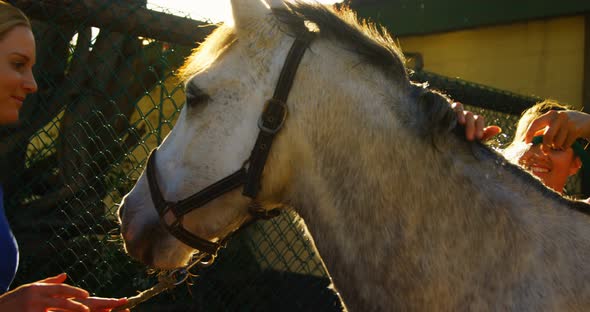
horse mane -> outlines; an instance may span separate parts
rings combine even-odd
[[[427,84],[411,84],[404,64],[405,60],[401,50],[386,30],[366,21],[358,21],[356,14],[346,6],[335,8],[295,1],[286,3],[287,9],[273,9],[273,14],[282,24],[287,26],[287,32],[294,36],[310,33],[309,22],[318,28],[318,37],[330,39],[344,43],[366,62],[384,71],[384,73],[395,80],[407,83],[411,89],[411,96],[416,99],[416,105],[410,109],[416,110],[403,120],[418,130],[418,137],[431,141],[436,150],[439,139],[443,140],[452,134],[460,141],[471,146],[473,156],[481,160],[487,159],[495,162],[538,191],[549,200],[554,200],[574,210],[590,215],[590,205],[577,201],[568,200],[556,192],[546,187],[542,182],[520,167],[507,161],[502,155],[483,143],[466,141],[464,127],[458,124],[456,115],[450,106],[451,99],[441,92],[429,89]],[[209,65],[235,42],[235,35],[230,27],[222,25],[207,38],[207,45],[202,45],[194,51],[179,71],[180,78],[186,80]],[[418,122],[414,116],[422,116]]]
[[[448,134],[457,124],[456,115],[449,105],[451,100],[441,92],[428,89],[426,84],[411,84],[408,76],[402,51],[388,32],[383,28],[365,20],[359,20],[356,14],[348,6],[333,7],[297,1],[293,2],[286,2],[287,9],[273,9],[273,14],[277,17],[281,24],[287,26],[287,32],[294,36],[302,36],[309,32],[309,23],[312,23],[318,30],[317,37],[344,43],[344,48],[350,49],[368,63],[381,70],[389,77],[408,86],[418,104],[410,109],[417,110],[404,118],[405,122],[418,128],[420,137],[431,138],[434,142],[439,136]],[[416,125],[416,115],[424,116]]]
[[[409,82],[404,56],[399,47],[388,32],[383,28],[364,20],[359,21],[355,13],[346,6],[338,8],[296,1],[292,3],[286,2],[287,9],[273,9],[273,13],[292,35],[297,36],[310,31],[308,23],[312,23],[318,30],[318,36],[344,43],[365,60],[364,61],[384,70],[386,74],[398,81],[402,79]],[[507,161],[505,157],[487,145],[480,142],[471,142],[466,139],[464,126],[457,123],[456,113],[452,110],[450,105],[451,99],[441,92],[429,89],[425,85],[412,85],[415,89],[413,95],[417,101],[417,113],[424,117],[418,127],[420,136],[427,140],[431,140],[436,149],[438,139],[453,135],[465,144],[470,145],[474,156],[480,160],[488,159],[503,167],[518,178],[534,188],[549,200],[553,200],[571,209],[590,215],[590,205],[579,201],[572,201],[545,186],[541,181],[517,165]]]
[[[287,9],[273,9],[273,13],[283,25],[288,26],[288,31],[295,36],[309,32],[309,22],[319,29],[318,37],[330,39],[347,44],[345,48],[350,48],[367,62],[385,71],[397,80],[402,79],[408,80],[405,64],[405,59],[401,50],[387,30],[368,21],[364,20],[359,21],[355,12],[346,6],[333,7],[297,1],[293,2],[286,2]]]

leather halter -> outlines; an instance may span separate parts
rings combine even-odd
[[[170,233],[185,244],[208,254],[215,254],[231,234],[220,242],[213,242],[193,234],[184,228],[182,222],[184,215],[194,210],[202,207],[211,201],[240,186],[244,186],[242,194],[252,199],[249,211],[254,217],[252,221],[259,219],[267,219],[277,216],[280,212],[277,208],[270,210],[264,210],[254,201],[260,189],[260,180],[274,137],[281,129],[287,117],[287,107],[286,102],[299,64],[311,40],[311,36],[295,37],[282,69],[272,98],[267,101],[258,122],[259,132],[256,142],[250,156],[239,170],[183,200],[176,202],[167,201],[162,195],[157,181],[155,165],[157,148],[152,151],[148,159],[147,168],[147,178],[153,203],[160,217],[160,220]],[[239,229],[243,228],[248,224],[244,224]]]

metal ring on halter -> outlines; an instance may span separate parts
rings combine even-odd
[[[184,283],[188,278],[190,274],[186,268],[181,268],[173,271],[168,274],[168,278],[174,279],[175,281],[172,285],[177,286]]]
[[[204,255],[206,256],[202,258],[207,258],[205,257],[209,256],[209,258],[205,260],[201,259],[199,259],[198,266],[201,268],[205,268],[211,266],[215,261],[217,255],[215,254],[207,254],[209,255]]]
[[[199,274],[193,273],[189,270],[196,266],[198,269],[205,268],[206,268],[212,265],[215,261],[217,255],[215,254],[202,254],[204,255],[197,259],[189,265],[185,267],[186,270],[189,275],[193,277],[195,277]]]
[[[216,258],[216,254],[204,253],[198,257],[184,267],[176,269],[170,272],[167,276],[167,278],[176,280],[172,285],[177,286],[183,283],[187,280],[189,276],[197,276],[189,271],[194,267],[197,266],[200,268],[204,268],[209,266],[213,264]],[[208,258],[205,262],[202,260]]]

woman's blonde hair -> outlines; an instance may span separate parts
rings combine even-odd
[[[26,15],[19,9],[3,0],[0,0],[0,40],[12,29],[17,26],[24,26],[32,29],[30,21]]]

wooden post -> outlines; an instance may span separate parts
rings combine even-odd
[[[150,10],[142,6],[111,0],[13,0],[13,4],[25,12],[30,18],[46,21],[54,21],[58,23],[77,23],[100,28],[107,28],[112,31],[133,35],[156,39],[188,46],[194,46],[196,42],[202,41],[216,26],[211,24],[160,12]]]

